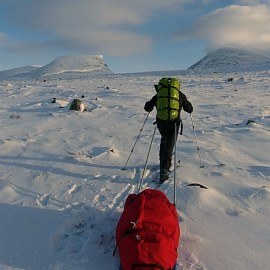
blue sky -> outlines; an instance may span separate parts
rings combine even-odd
[[[30,0],[0,0],[0,70],[4,70],[29,65],[46,65],[59,56],[76,54],[97,55],[103,55],[105,61],[113,72],[118,73],[147,71],[185,69],[203,57],[211,50],[226,46],[240,47],[269,54],[270,50],[270,0],[223,0],[102,0],[48,0],[44,1]]]

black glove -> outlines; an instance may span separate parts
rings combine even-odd
[[[191,103],[190,104],[189,113],[191,114],[193,111],[193,107]]]
[[[185,104],[184,102],[183,110],[184,108],[184,112],[185,110],[186,112],[191,114],[193,112],[193,108],[192,104],[188,101],[187,100]]]
[[[147,101],[145,104],[144,109],[145,111],[150,112],[153,110],[153,106],[151,105],[150,101]]]

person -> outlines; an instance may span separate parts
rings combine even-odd
[[[160,148],[159,152],[160,168],[160,182],[163,182],[169,178],[169,174],[170,170],[174,146],[177,139],[180,125],[181,122],[180,113],[176,121],[166,121],[162,120],[157,117],[156,118],[157,127],[161,135]],[[179,90],[180,98],[182,102],[182,107],[184,111],[191,114],[193,111],[193,107],[191,103],[183,93]],[[150,100],[145,103],[144,110],[147,112],[151,112],[155,106],[157,108],[157,93]],[[157,92],[158,90],[158,85],[154,85]],[[176,126],[176,131],[174,130]],[[176,138],[174,137],[176,133]]]

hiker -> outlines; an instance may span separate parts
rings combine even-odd
[[[157,94],[153,96],[150,100],[146,102],[144,108],[146,112],[151,112],[155,106],[157,110],[156,122],[161,136],[160,148],[159,152],[160,166],[160,182],[163,182],[169,178],[169,174],[171,165],[173,150],[178,134],[181,121],[180,114],[181,109],[191,114],[193,112],[193,108],[192,104],[188,101],[186,96],[180,91],[180,84],[177,79],[173,78],[162,78],[158,85],[154,85]],[[168,97],[169,93],[173,93],[175,97]]]

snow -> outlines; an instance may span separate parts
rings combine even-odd
[[[147,115],[143,110],[144,104],[155,92],[153,85],[163,76],[173,74],[168,72],[87,76],[76,73],[65,79],[48,75],[45,81],[41,78],[10,78],[0,82],[0,123],[1,127],[0,150],[0,270],[27,269],[73,269],[117,269],[117,259],[112,256],[115,245],[115,228],[123,209],[123,205],[128,195],[137,192],[154,128],[155,112],[150,113],[125,170],[124,166]],[[184,130],[177,143],[177,159],[181,159],[181,164],[176,173],[176,202],[181,230],[178,269],[207,270],[248,269],[269,269],[270,239],[270,157],[268,152],[270,148],[270,116],[269,101],[270,70],[257,70],[250,72],[237,72],[201,73],[194,71],[173,71],[174,76],[182,81],[182,90],[194,106],[193,119],[199,150],[197,148],[190,116],[182,111]],[[156,175],[154,169],[159,162],[158,157],[160,136],[157,130],[153,141],[142,189],[153,187],[152,179]],[[79,98],[86,104],[88,112],[76,112],[68,110],[68,103],[75,98]],[[173,199],[173,182],[165,182],[160,188],[169,198]],[[187,185],[192,183],[199,183],[209,188],[205,189]],[[204,167],[200,167],[199,153]],[[235,78],[231,83],[227,78]],[[51,102],[56,97],[56,103]]]

